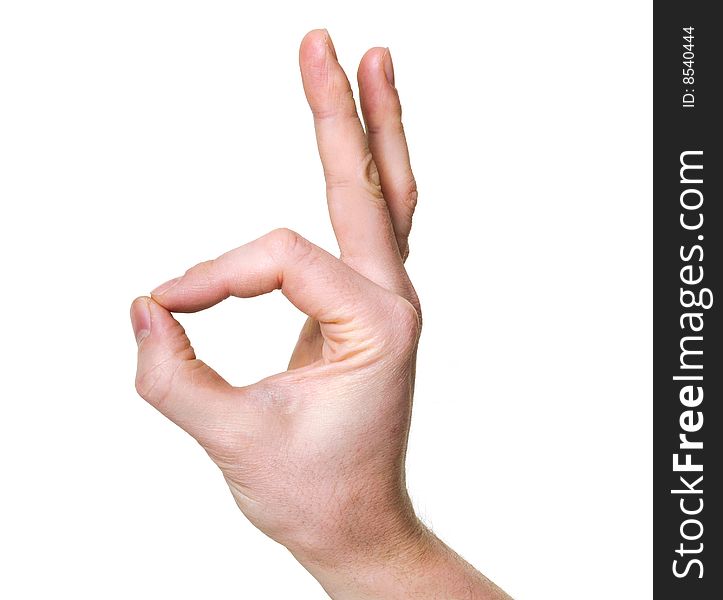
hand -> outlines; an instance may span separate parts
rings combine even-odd
[[[286,546],[334,598],[437,598],[501,598],[506,596],[439,542],[417,520],[406,492],[404,462],[412,403],[415,357],[421,322],[419,302],[404,266],[416,196],[389,51],[373,48],[363,57],[358,74],[366,133],[358,117],[350,87],[326,31],[312,31],[301,42],[300,62],[304,88],[314,116],[319,151],[326,176],[328,207],[342,257],[337,259],[290,230],[280,229],[217,258],[200,264],[132,304],[131,316],[139,348],[136,385],[139,394],[198,441],[221,470],[241,511],[263,532]],[[205,310],[230,296],[248,298],[278,289],[308,317],[286,371],[244,388],[234,388],[197,358],[183,329],[170,313]]]

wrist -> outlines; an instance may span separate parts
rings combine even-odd
[[[347,539],[338,546],[322,544],[307,552],[292,551],[297,560],[314,576],[333,600],[397,599],[390,588],[401,575],[407,576],[417,571],[428,561],[431,548],[431,535],[414,513],[397,516],[397,523],[390,523],[384,535],[367,536],[366,532],[360,534],[351,532]]]
[[[337,508],[324,519],[315,519],[315,527],[305,529],[305,534],[285,544],[298,561],[311,572],[342,572],[351,567],[375,566],[391,560],[414,562],[416,558],[425,548],[425,539],[430,534],[416,516],[407,497],[401,500],[365,506],[363,501]]]
[[[411,597],[423,599],[447,598],[457,600],[510,600],[508,596],[451,550],[432,533],[410,511],[400,523],[400,528],[390,528],[390,535],[376,540],[374,544],[359,544],[356,548],[348,547],[335,550],[329,547],[320,552],[303,555],[294,553],[303,566],[314,576],[333,600],[406,600]]]

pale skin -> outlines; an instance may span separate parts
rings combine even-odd
[[[489,600],[510,598],[435,537],[416,517],[406,490],[404,466],[413,395],[416,351],[422,322],[419,301],[404,266],[417,194],[401,120],[401,110],[390,53],[382,47],[369,50],[360,62],[358,77],[364,125],[358,117],[351,89],[326,30],[315,30],[306,35],[299,50],[303,86],[314,117],[318,146],[326,180],[329,212],[341,253],[338,259],[291,231],[282,228],[196,267],[132,303],[131,318],[138,345],[137,390],[142,397],[196,439],[220,468],[241,511],[264,533],[285,546],[334,600],[399,599]],[[196,357],[184,330],[171,314],[204,310],[231,296],[246,298],[279,290],[308,317],[286,370],[247,387],[233,387]]]

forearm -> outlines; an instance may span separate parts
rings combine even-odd
[[[394,536],[376,549],[374,555],[361,551],[352,554],[341,553],[334,559],[316,560],[313,556],[297,557],[307,569],[321,584],[333,600],[408,600],[412,598],[422,600],[510,600],[509,596],[476,570],[442,542],[415,519],[406,532]]]

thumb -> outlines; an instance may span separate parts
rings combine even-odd
[[[201,442],[210,432],[217,431],[219,427],[227,427],[235,420],[228,417],[233,410],[235,391],[221,376],[197,358],[183,327],[173,317],[170,312],[148,297],[139,297],[131,305],[131,321],[138,345],[136,389],[141,396],[163,414]]]

